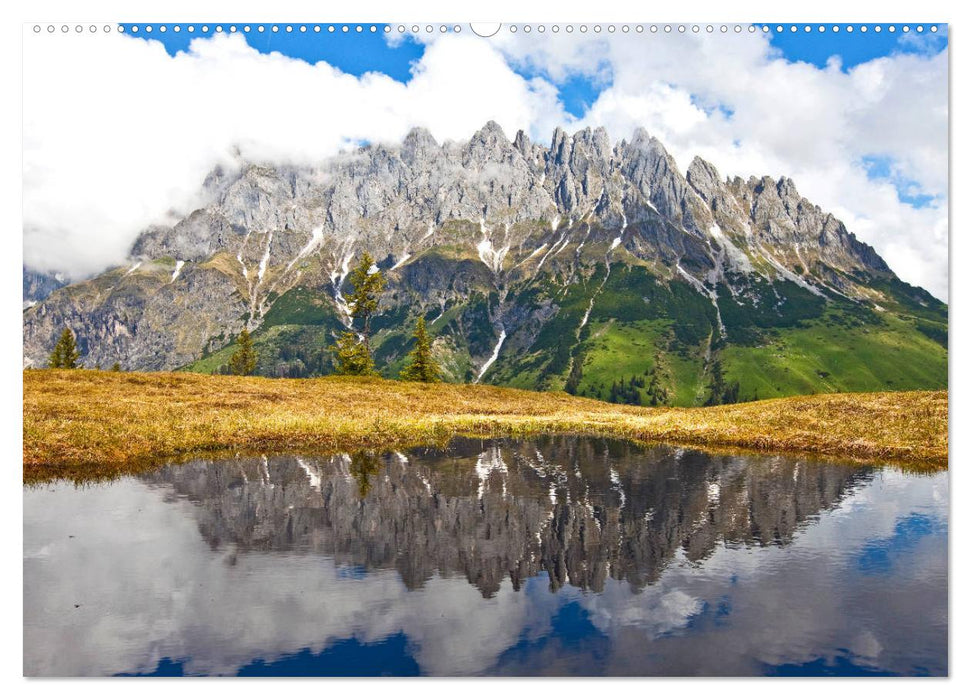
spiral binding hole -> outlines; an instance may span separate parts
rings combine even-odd
[[[673,25],[648,25],[649,33],[684,34],[689,31],[694,34],[719,32],[725,34],[731,31],[736,34],[742,33],[744,26],[748,33],[815,33],[880,34],[884,32],[910,34],[939,33],[940,27],[934,24],[926,25],[879,25],[781,25]],[[644,25],[584,24],[549,25],[509,24],[508,33],[543,34],[548,30],[557,35],[562,30],[571,35],[577,30],[580,34],[624,33],[644,33]],[[326,25],[326,31],[333,34],[339,27],[340,33],[376,33],[380,30],[387,34],[396,30],[400,34],[461,33],[462,25],[400,25]],[[149,35],[154,33],[183,32],[196,33],[196,25],[171,25],[131,24],[114,26],[114,31],[136,35]],[[268,28],[263,25],[216,25],[211,28],[217,34],[242,32],[248,34],[253,31],[264,33]],[[269,32],[278,33],[282,30],[287,33],[321,33],[322,25],[269,25]],[[33,33],[40,34],[46,29],[47,34],[70,33],[72,25],[44,25],[37,24],[32,26]],[[74,33],[85,33],[85,25],[73,25]],[[210,31],[210,25],[199,25],[200,32],[207,35]],[[113,31],[113,25],[104,25],[99,29],[105,33]],[[93,34],[99,31],[98,25],[88,25],[87,30]]]

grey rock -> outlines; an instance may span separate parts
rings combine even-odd
[[[511,350],[525,348],[550,314],[516,307],[507,290],[547,276],[565,285],[584,283],[596,265],[623,253],[689,281],[716,304],[715,284],[742,273],[794,280],[823,294],[860,295],[856,273],[893,275],[882,259],[831,215],[804,199],[789,178],[722,179],[715,167],[696,157],[684,175],[661,143],[642,129],[613,147],[605,129],[586,129],[571,135],[557,128],[548,147],[533,143],[520,131],[511,142],[498,124],[489,121],[465,143],[437,143],[426,129],[412,129],[400,144],[373,144],[308,167],[266,163],[214,168],[201,187],[202,206],[172,226],[151,226],[134,241],[129,264],[59,290],[24,271],[25,289],[44,289],[24,315],[24,365],[41,366],[63,326],[77,333],[85,366],[118,362],[128,369],[179,368],[224,343],[244,326],[256,329],[278,298],[297,285],[317,291],[341,316],[340,295],[348,269],[366,249],[389,275],[388,299],[407,300],[416,308],[443,308],[476,292],[491,297],[488,315],[496,331],[506,329]],[[492,349],[475,346],[471,361],[481,363]]]

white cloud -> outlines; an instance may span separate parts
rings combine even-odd
[[[604,125],[616,140],[641,125],[662,140],[683,169],[698,154],[715,164],[723,175],[789,175],[804,196],[837,215],[865,241],[873,245],[901,277],[947,299],[947,248],[948,108],[947,53],[893,54],[842,71],[838,60],[821,69],[806,63],[785,61],[764,34],[744,35],[628,35],[566,40],[558,35],[503,35],[499,45],[512,62],[537,68],[556,62],[576,73],[601,76],[603,62],[610,64],[613,82],[575,125]],[[869,155],[890,159],[897,177],[916,183],[921,191],[934,197],[933,205],[920,209],[900,201],[892,184],[868,178],[862,160]],[[577,44],[584,41],[597,48],[585,50]]]
[[[159,43],[139,41],[113,34],[49,36],[26,34],[24,52],[24,258],[27,265],[82,276],[123,260],[138,231],[173,210],[184,211],[193,205],[203,179],[216,163],[230,160],[237,146],[243,158],[304,163],[322,159],[357,141],[387,142],[400,140],[413,125],[427,126],[437,139],[464,139],[492,118],[512,133],[522,125],[536,125],[548,134],[562,120],[553,86],[539,78],[528,81],[509,69],[503,57],[484,42],[449,37],[429,46],[407,86],[377,72],[356,78],[322,62],[312,66],[276,53],[265,56],[248,47],[240,35],[193,41],[188,52],[170,58]]]
[[[355,78],[321,62],[314,66],[276,54],[259,55],[237,35],[193,42],[190,53],[169,58],[160,45],[118,36],[25,36],[24,254],[26,263],[83,276],[122,258],[138,230],[170,210],[190,207],[201,180],[215,162],[229,158],[236,144],[247,158],[310,161],[323,158],[356,141],[395,141],[414,125],[427,126],[438,139],[465,139],[491,117],[511,135],[519,127],[545,143],[555,126],[604,125],[616,141],[642,125],[664,142],[683,169],[697,153],[714,163],[723,175],[791,175],[803,195],[844,219],[850,229],[876,248],[902,278],[947,298],[947,54],[895,54],[843,71],[835,60],[824,69],[784,60],[763,35],[532,35],[501,33],[489,41],[466,35],[432,36],[407,86],[377,73]],[[579,72],[611,83],[580,121],[566,115],[552,84],[543,79],[526,80],[511,69],[510,62],[558,80]],[[895,175],[934,197],[932,205],[919,210],[901,201],[890,182],[868,179],[862,158],[873,155],[892,160]]]
[[[402,632],[408,639],[408,650],[425,673],[471,675],[486,672],[521,640],[555,639],[551,623],[563,606],[573,601],[589,613],[592,624],[611,639],[604,662],[607,674],[754,674],[763,670],[760,665],[810,661],[845,647],[848,629],[861,631],[849,648],[881,667],[908,673],[914,665],[914,649],[937,650],[946,637],[946,547],[943,534],[892,549],[901,566],[890,575],[865,576],[853,567],[870,544],[893,539],[900,523],[916,513],[946,521],[948,505],[948,473],[919,477],[887,469],[866,480],[798,529],[790,545],[743,548],[719,544],[705,561],[690,561],[682,554],[668,564],[658,580],[636,593],[627,581],[608,579],[603,592],[594,594],[567,585],[551,596],[543,576],[532,579],[517,593],[506,578],[494,597],[486,598],[460,573],[433,576],[420,588],[408,591],[397,571],[374,567],[362,578],[344,578],[335,560],[314,550],[271,551],[236,546],[230,537],[213,547],[202,534],[213,525],[212,504],[176,496],[172,487],[124,479],[79,490],[67,482],[24,490],[24,667],[26,674],[97,675],[154,670],[162,658],[184,661],[188,673],[231,674],[254,659],[272,662],[306,648],[317,654],[343,638],[370,644]],[[732,607],[724,625],[684,631],[693,617],[724,600]],[[254,491],[252,504],[280,498],[302,504],[300,493],[263,487],[276,495]],[[574,670],[585,668],[582,647],[567,657]],[[549,671],[550,658],[536,657],[532,672]],[[335,495],[335,503],[351,503],[345,493]]]

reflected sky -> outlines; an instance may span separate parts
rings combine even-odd
[[[721,456],[664,447],[644,448],[617,441],[561,437],[527,441],[456,441],[445,450],[420,449],[403,453],[284,457],[195,462],[97,486],[51,485],[24,489],[24,668],[27,675],[935,675],[947,673],[947,474],[918,475],[777,457]]]

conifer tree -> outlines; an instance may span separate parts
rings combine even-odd
[[[349,470],[358,485],[359,497],[362,500],[367,497],[372,487],[372,478],[377,475],[380,469],[380,465],[374,453],[369,451],[358,451],[351,456],[351,462]]]
[[[77,369],[80,353],[77,349],[74,336],[70,329],[65,328],[58,340],[49,358],[49,367],[55,369]]]
[[[431,352],[431,342],[427,333],[424,317],[420,316],[416,324],[414,335],[416,342],[415,346],[410,354],[411,362],[401,371],[400,378],[407,381],[434,382],[439,381],[440,375],[440,369]]]
[[[257,354],[253,347],[252,339],[248,330],[244,328],[239,335],[236,342],[238,347],[231,357],[229,363],[229,374],[244,376],[253,374],[257,365]]]
[[[352,331],[342,333],[336,344],[329,347],[334,356],[335,369],[338,374],[364,376],[374,374],[374,363],[368,348],[358,335]]]
[[[378,310],[378,297],[385,286],[385,279],[381,272],[376,268],[374,260],[366,250],[362,255],[359,264],[350,272],[350,282],[354,290],[347,300],[353,318],[361,322],[361,341],[370,355],[371,320]]]
[[[370,345],[371,329],[371,321],[378,308],[378,298],[385,285],[384,275],[376,268],[373,257],[366,251],[362,254],[359,264],[350,272],[350,282],[353,289],[347,299],[352,319],[360,322],[361,329],[359,333],[352,330],[342,333],[336,344],[329,347],[334,356],[335,369],[338,374],[351,375],[370,375],[375,374]]]

